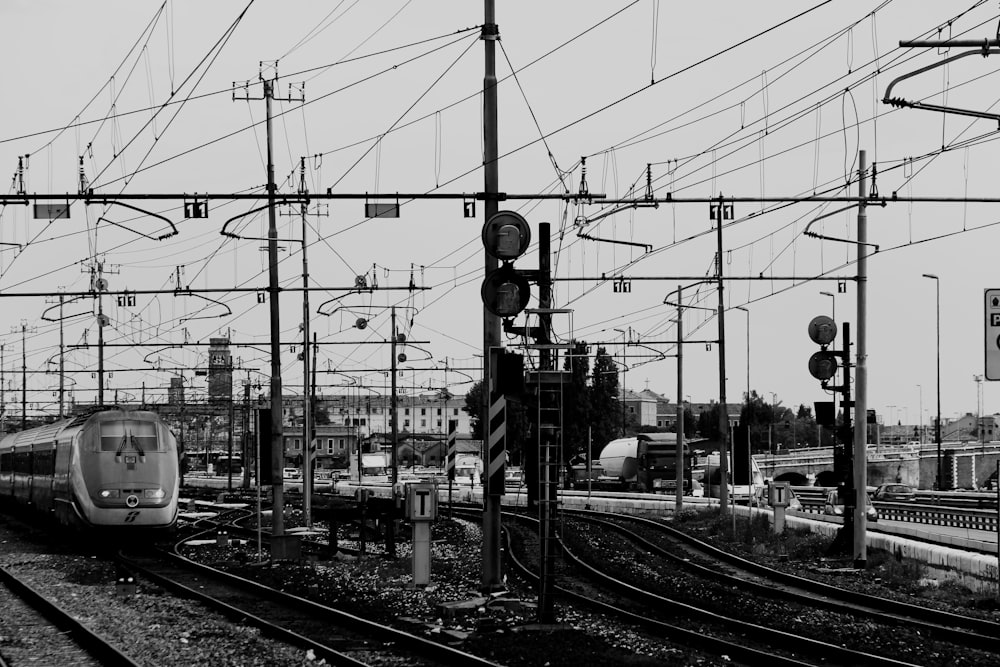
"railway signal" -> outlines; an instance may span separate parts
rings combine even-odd
[[[485,277],[481,289],[481,294],[484,305],[489,312],[504,319],[516,316],[527,306],[530,296],[529,278],[525,273],[514,268],[513,261],[524,254],[530,244],[531,234],[527,221],[518,213],[511,211],[499,211],[488,219],[482,230],[482,240],[487,253],[501,262],[500,266]]]

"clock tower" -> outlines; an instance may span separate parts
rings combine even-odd
[[[232,361],[228,338],[211,338],[209,342],[208,389],[209,403],[228,403],[232,398]]]

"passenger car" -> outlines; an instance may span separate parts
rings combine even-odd
[[[907,485],[896,483],[891,483],[878,486],[871,497],[875,500],[897,502],[909,502],[915,499],[914,489]]]
[[[290,467],[285,467],[282,472],[283,478],[290,479],[297,479],[301,478],[301,472],[298,468]]]
[[[68,419],[10,434],[0,438],[0,497],[53,517],[62,524],[87,529],[131,530],[136,528],[167,529],[175,525],[178,509],[179,467],[177,444],[166,423],[155,413],[149,411],[100,408]]]
[[[824,506],[824,515],[837,516],[843,517],[844,513],[844,502],[839,489],[830,489],[827,494]],[[864,494],[866,505],[866,517],[868,521],[873,522],[878,520],[878,512],[872,503],[867,493]]]
[[[995,470],[987,479],[984,483],[983,488],[988,491],[992,491],[997,489],[997,473]]]

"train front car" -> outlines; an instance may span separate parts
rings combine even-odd
[[[166,426],[154,412],[108,410],[95,413],[88,419],[74,439],[70,471],[70,483],[80,520],[89,527],[166,528],[175,525],[178,509],[179,471],[176,441]]]

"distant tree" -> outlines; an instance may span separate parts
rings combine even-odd
[[[505,428],[507,453],[515,463],[520,461],[524,446],[530,432],[530,423],[528,411],[522,403],[514,400],[506,400],[506,421]],[[484,440],[483,427],[481,420],[482,398],[483,386],[482,381],[476,381],[465,395],[465,404],[462,409],[470,416],[470,432],[473,439]]]
[[[590,365],[586,342],[577,341],[570,355],[564,357],[564,370],[570,371],[570,378],[563,391],[563,445],[564,457],[567,461],[579,454],[586,453],[591,416],[591,389],[588,385],[588,376]],[[594,446],[599,454],[602,443]]]
[[[697,418],[694,414],[689,405],[685,405],[684,412],[684,436],[689,439],[695,437],[697,433]]]
[[[699,413],[697,420],[697,430],[699,435],[704,438],[718,442],[721,438],[719,423],[720,409],[720,405],[713,400],[710,404],[710,408]]]
[[[329,413],[325,407],[316,406],[313,413],[314,425],[330,425],[330,420]]]
[[[811,408],[802,404],[795,410],[780,405],[780,401],[771,406],[773,410],[772,442],[775,448],[790,449],[800,447],[818,446],[818,428]]]
[[[604,347],[599,347],[596,352],[591,378],[590,404],[591,414],[590,421],[594,446],[597,451],[612,440],[622,436],[622,419],[618,371],[614,361]]]
[[[757,453],[769,451],[775,418],[775,412],[778,406],[767,403],[756,391],[751,391],[748,399],[745,393],[740,415],[740,424],[749,427],[751,451]]]
[[[473,439],[483,440],[483,433],[481,421],[481,416],[483,396],[482,392],[483,388],[482,381],[476,381],[465,395],[465,404],[462,409],[470,416],[470,432]]]

